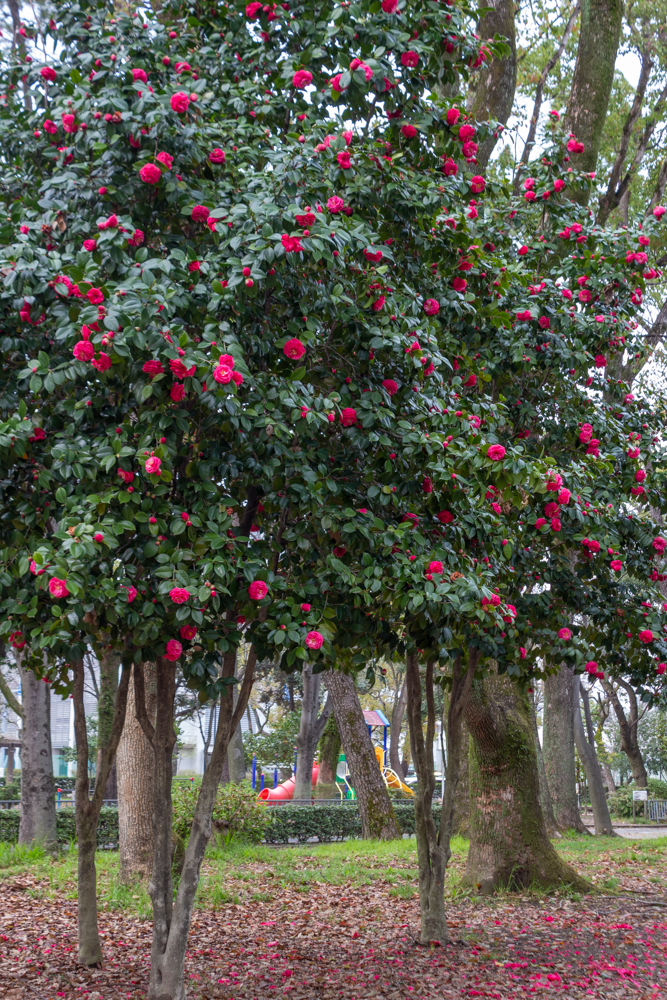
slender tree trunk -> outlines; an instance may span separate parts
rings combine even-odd
[[[171,750],[175,738],[173,727],[173,666],[158,663],[158,705],[155,728],[151,726],[144,709],[140,671],[134,676],[140,680],[137,695],[138,715],[147,737],[156,747],[156,816],[155,855],[151,891],[154,909],[154,925],[148,1000],[185,1000],[184,965],[192,913],[204,853],[211,835],[212,815],[221,775],[231,736],[246,709],[254,677],[256,654],[251,649],[235,709],[228,685],[221,699],[220,715],[211,759],[203,777],[184,860],[178,891],[172,909],[171,870]],[[222,680],[229,681],[233,678],[236,654],[232,652],[224,656]]]
[[[21,814],[19,828],[19,844],[39,843],[49,847],[55,846],[57,839],[50,720],[50,686],[23,665],[23,657],[17,651],[16,658],[20,670],[22,697],[23,723],[21,751]]]
[[[297,750],[297,757],[294,800],[311,800],[313,793],[312,776],[315,751],[331,710],[331,703],[329,699],[319,719],[318,718],[321,674],[312,674],[312,664],[304,664],[302,676],[303,690],[301,710],[300,727],[296,742]]]
[[[511,113],[515,94],[517,71],[515,21],[515,6],[512,0],[484,0],[478,6],[489,9],[478,22],[478,33],[482,39],[493,38],[496,33],[502,36],[510,47],[510,55],[500,58],[489,58],[472,78],[468,94],[467,109],[477,121],[496,120],[505,125]],[[497,139],[493,137],[479,144],[477,159],[479,167],[486,168]]]
[[[561,860],[550,842],[540,803],[537,763],[528,696],[507,676],[493,672],[475,684],[465,710],[465,717],[471,734],[472,746],[470,769],[471,802],[470,845],[465,882],[486,894],[501,888],[537,885],[547,888],[568,885],[580,892],[591,888],[572,868]]]
[[[137,878],[144,878],[150,874],[154,847],[152,820],[154,804],[154,758],[153,751],[136,716],[135,685],[130,683],[125,724],[117,752],[117,768],[119,823],[119,865],[121,882],[130,882]],[[156,696],[155,664],[149,662],[143,664],[146,711],[149,721],[155,722]]]
[[[638,734],[639,712],[635,690],[630,685],[623,681],[618,682],[627,693],[630,708],[627,715],[615,689],[609,682],[603,680],[603,686],[617,717],[621,736],[620,750],[626,754],[630,765],[635,785],[639,788],[648,788],[648,778],[642,754],[638,744]],[[613,790],[613,779],[612,786],[610,790]]]
[[[534,696],[531,696],[529,700],[530,715],[534,738],[539,781],[540,801],[547,828],[550,833],[557,829],[545,767],[542,749],[539,738],[534,700]]]
[[[571,829],[581,833],[588,833],[579,812],[576,788],[574,741],[574,702],[573,695],[574,673],[569,667],[562,665],[558,673],[547,676],[544,683],[544,710],[543,753],[545,770],[557,828],[562,832]]]
[[[357,797],[362,826],[362,837],[369,839],[391,840],[400,837],[400,832],[388,792],[377,761],[353,680],[341,671],[330,670],[324,675],[327,688],[332,698],[336,721]]]
[[[318,778],[314,793],[314,797],[318,799],[334,799],[338,797],[338,789],[336,781],[337,769],[341,747],[341,740],[333,711],[327,721],[319,745],[319,767]]]
[[[100,689],[98,705],[98,745],[96,765],[96,785],[98,784],[101,768],[103,749],[108,743],[113,724],[118,684],[118,670],[120,662],[120,653],[112,649],[107,649],[100,658]],[[115,756],[104,791],[104,799],[117,799],[117,781],[116,762]]]
[[[404,680],[392,711],[390,731],[389,759],[391,769],[397,774],[399,778],[403,778],[404,776],[400,759],[400,743],[402,726],[407,702],[407,679]]]
[[[96,788],[91,801],[89,796],[88,761],[89,752],[84,705],[84,660],[76,660],[72,663],[74,674],[73,692],[77,757],[76,796],[76,822],[78,846],[78,960],[81,965],[99,967],[102,962],[102,951],[98,928],[95,855],[97,846],[97,829],[106,784],[124,725],[130,671],[129,664],[124,668],[120,686],[117,681],[118,657],[115,657],[115,671],[100,672],[100,703],[109,699],[109,687],[117,691],[111,722],[100,735]]]
[[[595,170],[604,128],[615,71],[615,62],[620,39],[623,11],[623,0],[581,0],[581,17],[578,48],[574,74],[566,116],[567,122],[577,139],[584,143],[584,152],[572,158],[579,169],[590,171]]]
[[[462,720],[461,729],[461,744],[459,772],[459,777],[454,796],[454,812],[452,824],[452,834],[468,838],[470,830],[470,796],[469,773],[470,739],[467,725]],[[448,746],[447,754],[449,759],[450,750]]]
[[[595,750],[590,713],[587,702],[588,694],[580,683],[579,676],[574,677],[574,731],[576,747],[585,772],[593,812],[595,831],[596,835],[615,836],[603,785],[602,774]],[[580,694],[583,700],[587,717],[588,739],[585,730],[581,712]]]
[[[613,793],[616,789],[616,788],[612,772],[610,766],[608,762],[602,762],[601,765],[605,782],[609,793]]]

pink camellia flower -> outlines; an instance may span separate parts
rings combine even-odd
[[[347,407],[342,410],[340,417],[341,424],[345,427],[349,427],[354,425],[357,420],[357,413],[355,409],[351,407]]]
[[[160,374],[164,373],[164,368],[161,362],[155,359],[145,362],[142,368],[143,372],[149,375],[151,379]]]
[[[95,251],[97,247],[97,241],[93,239],[88,239],[83,241],[83,249],[89,252]]]
[[[145,465],[145,469],[146,473],[151,474],[159,474],[161,469],[161,460],[156,456],[150,456],[146,461]]]
[[[525,648],[523,647],[519,647],[520,658],[522,659],[522,660],[526,658],[527,652]]]
[[[249,585],[248,590],[249,597],[253,600],[260,601],[267,595],[269,589],[266,583],[261,580],[255,580]]]
[[[604,368],[607,364],[607,360],[605,356],[601,354],[595,355],[595,366],[598,368]]]
[[[443,157],[443,165],[442,169],[446,176],[455,176],[458,171],[458,167],[455,161],[450,157]]]
[[[401,133],[406,139],[410,139],[414,138],[417,134],[417,129],[413,125],[409,124],[404,124],[401,128]]]
[[[622,568],[622,562],[619,560],[611,560],[610,564],[610,568],[615,572],[620,572]]]
[[[130,585],[125,588],[127,591],[127,599],[128,603],[132,603],[137,596],[137,589],[132,585]]]
[[[592,296],[590,290],[583,288],[578,294],[578,300],[583,303],[587,303],[591,301]]]
[[[558,633],[558,637],[563,640],[569,640],[572,634],[570,629],[566,627],[562,627]]]
[[[184,398],[185,394],[185,388],[182,384],[178,383],[174,383],[170,390],[170,398],[175,402],[180,402]]]
[[[298,89],[304,89],[312,83],[313,77],[312,73],[306,70],[299,70],[294,73],[292,80],[293,86]]]
[[[139,174],[142,180],[146,183],[153,185],[159,183],[161,176],[161,169],[155,164],[151,163],[147,163],[140,169]]]
[[[500,461],[505,457],[506,453],[506,449],[502,445],[498,444],[492,444],[489,448],[487,452],[487,457],[493,461]]]
[[[163,151],[162,151],[157,154],[157,160],[163,164],[168,170],[172,170],[173,161],[174,157],[171,155]]]
[[[71,134],[75,134],[78,130],[78,125],[75,120],[75,116],[72,114],[62,114],[62,122],[65,133]]]
[[[547,474],[547,481],[546,485],[547,491],[557,492],[563,484],[563,480],[560,474],[550,470]]]
[[[177,604],[183,604],[187,602],[191,596],[189,591],[185,588],[175,587],[170,590],[169,595],[172,601]]]
[[[641,642],[645,644],[650,644],[654,640],[654,636],[652,631],[647,629],[640,632],[638,637]]]
[[[350,154],[348,150],[343,150],[337,153],[337,161],[341,169],[346,170],[350,169],[352,165],[351,166]]]
[[[172,639],[167,642],[166,647],[166,652],[163,659],[173,662],[177,661],[180,657],[182,653],[182,645],[178,640]]]
[[[451,128],[456,124],[459,118],[461,113],[456,107],[448,109],[446,116],[447,123]]]
[[[467,286],[467,280],[463,278],[457,276],[452,279],[451,284],[454,290],[458,292],[464,292]]]
[[[218,364],[213,372],[213,377],[216,382],[220,384],[227,384],[232,381],[233,373],[232,369],[226,365],[222,364]]]
[[[226,158],[225,152],[221,149],[217,147],[208,154],[208,158],[210,162],[217,164],[223,164]]]
[[[347,88],[342,86],[341,79],[343,75],[339,73],[333,76],[330,81],[330,84],[332,88],[336,93],[340,93]]]
[[[571,300],[572,298],[572,292],[568,289],[562,289],[561,292],[562,296],[567,300]]]
[[[471,189],[473,193],[480,193],[485,190],[486,182],[484,178],[480,175],[476,175],[471,178],[470,185]]]
[[[175,378],[179,379],[183,379],[186,377],[192,377],[195,373],[196,369],[196,365],[193,365],[189,368],[186,367],[180,359],[171,359],[169,363],[170,368]]]
[[[660,675],[664,674],[667,669],[667,664],[663,662],[657,665],[656,669],[656,673],[660,674]]]
[[[305,613],[309,612],[311,609],[311,604],[307,603],[303,603],[300,605],[300,609]]]
[[[388,14],[393,14],[396,10],[398,6],[399,0],[382,0],[382,11]]]
[[[104,222],[98,224],[98,228],[102,230],[104,229],[117,228],[118,224],[117,216],[115,214],[111,214]]]
[[[426,315],[431,316],[435,315],[439,312],[440,308],[439,302],[434,299],[430,298],[424,301],[424,311]]]
[[[307,648],[315,650],[321,648],[324,640],[322,634],[317,631],[309,631],[305,638],[304,643]]]
[[[190,99],[186,93],[182,91],[178,91],[171,96],[170,103],[172,110],[180,114],[185,113],[189,105]]]
[[[547,522],[546,518],[541,517],[536,519],[535,526],[537,530],[541,529],[543,526],[547,524]]]
[[[40,69],[40,73],[41,77],[47,81],[51,82],[55,82],[56,78],[56,73],[53,67],[47,66]]]
[[[93,345],[87,340],[81,340],[73,347],[73,355],[78,360],[86,362],[90,361],[94,356],[95,351]]]
[[[42,575],[48,567],[48,565],[38,569],[35,560],[31,560],[29,568],[31,573],[34,575]]]
[[[90,303],[94,305],[100,305],[104,300],[104,295],[101,289],[95,288],[94,287],[88,290],[87,297]]]
[[[343,199],[338,196],[334,195],[328,199],[327,204],[327,209],[333,214],[337,214],[343,210],[345,204]]]
[[[243,382],[243,377],[240,372],[234,371],[232,374],[232,380],[236,386],[240,386]]]
[[[386,300],[385,296],[383,295],[377,298],[373,303],[371,307],[373,311],[377,312],[381,311],[384,307]]]
[[[295,216],[297,224],[305,228],[309,228],[313,226],[316,220],[315,214],[309,211],[302,214],[298,214]]]
[[[563,190],[565,186],[564,180],[560,179],[556,179],[554,182],[554,191],[559,192]]]
[[[598,665],[596,661],[588,661],[585,666],[586,671],[591,674],[597,674],[598,669]]]
[[[98,532],[94,534],[93,539],[96,543],[100,543],[103,542],[104,538],[103,534],[104,533]]]
[[[48,588],[51,595],[56,598],[62,598],[69,595],[69,591],[66,584],[66,581],[56,577],[52,577],[49,582]]]
[[[299,237],[293,237],[287,234],[282,234],[282,245],[286,253],[299,252],[304,250]]]
[[[44,130],[50,134],[55,134],[57,131],[57,126],[51,119],[46,119],[43,123]]]
[[[245,10],[246,14],[246,17],[251,20],[258,18],[260,12],[262,8],[263,4],[255,0],[247,5]]]
[[[209,209],[202,205],[195,205],[192,210],[191,214],[191,218],[195,221],[205,222],[209,215]]]
[[[147,74],[143,69],[139,68],[133,68],[132,71],[133,81],[139,81],[147,83]]]
[[[569,152],[579,154],[583,153],[585,148],[583,143],[579,141],[574,137],[569,140],[567,144],[567,148]]]
[[[102,372],[106,371],[111,367],[112,363],[110,356],[101,350],[98,358],[91,361],[92,365],[97,371]]]
[[[558,494],[557,500],[559,505],[567,505],[571,497],[571,492],[567,489],[562,489]]]
[[[121,469],[118,469],[118,475],[122,478],[124,482],[128,485],[133,482],[134,478],[134,472]]]
[[[635,480],[637,483],[641,483],[645,481],[646,477],[646,472],[642,469],[638,469],[635,474]]]
[[[408,67],[413,68],[417,66],[419,61],[418,53],[413,50],[409,50],[401,54],[401,63],[404,67]]]
[[[445,525],[451,523],[454,519],[453,514],[447,510],[443,510],[436,515],[438,520]]]
[[[196,260],[188,262],[188,269],[191,273],[195,272],[200,271],[201,267],[201,263]]]
[[[302,358],[306,350],[305,345],[297,338],[292,338],[286,342],[283,348],[284,355],[293,360],[298,360]]]
[[[656,552],[663,554],[667,545],[667,539],[661,536],[657,536],[652,540],[652,545]]]
[[[550,319],[545,316],[540,316],[538,319],[538,324],[541,329],[546,330],[550,328]]]
[[[593,427],[588,423],[584,423],[580,429],[579,438],[580,442],[587,444],[589,443],[592,437],[593,433]]]
[[[180,636],[187,641],[191,641],[195,637],[197,630],[196,626],[192,625],[183,625],[180,629]]]
[[[655,218],[660,219],[664,215],[667,210],[665,207],[659,205],[653,208],[653,214]]]
[[[398,385],[394,380],[390,379],[385,379],[382,383],[383,387],[390,397],[397,393],[398,389]]]
[[[439,575],[443,574],[444,570],[443,563],[438,560],[434,560],[429,563],[428,572],[434,575]]]

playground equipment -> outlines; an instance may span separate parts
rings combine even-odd
[[[258,801],[285,801],[290,800],[294,797],[295,779],[294,774],[291,778],[273,788],[265,788],[258,794]],[[314,788],[316,784],[319,771],[319,765],[314,763],[312,777],[312,787]]]
[[[389,767],[385,766],[383,760],[384,756],[382,747],[375,746],[375,754],[382,772],[383,777],[388,788],[395,789],[399,789],[408,796],[413,797],[414,793],[412,789],[403,782],[396,773]]]

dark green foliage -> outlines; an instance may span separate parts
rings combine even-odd
[[[108,848],[111,844],[115,849],[118,844],[118,810],[111,807],[103,807],[101,812],[97,830],[97,840],[98,848]],[[59,845],[66,845],[76,840],[76,827],[74,810],[68,808],[57,811],[57,837]],[[0,842],[15,843],[18,837],[20,815],[18,809],[0,810]]]
[[[635,786],[631,784],[619,788],[609,796],[608,800],[610,812],[613,816],[626,819],[633,816],[633,803],[632,794]],[[652,778],[648,778],[648,791],[650,799],[667,800],[667,782]],[[643,816],[644,806],[643,802],[637,802],[635,808],[635,816]]]
[[[356,803],[352,802],[344,805],[320,806],[315,807],[303,806],[290,806],[270,807],[271,819],[264,836],[266,843],[285,844],[295,839],[301,844],[316,836],[321,842],[361,837],[361,822]],[[402,834],[414,834],[415,830],[414,807],[412,803],[394,803],[394,810]],[[439,820],[439,813],[436,817],[436,826]]]

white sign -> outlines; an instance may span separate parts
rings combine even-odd
[[[648,791],[645,789],[634,789],[632,794],[633,796],[633,801],[646,801],[648,797]]]

